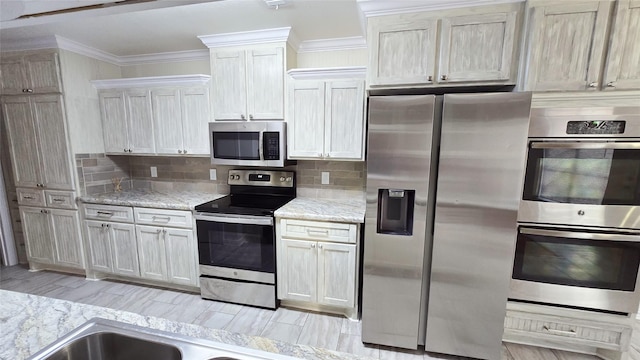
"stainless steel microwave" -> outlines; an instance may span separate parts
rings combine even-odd
[[[211,155],[211,163],[215,165],[282,167],[288,163],[286,159],[286,123],[278,121],[230,121],[226,122],[215,122],[209,123],[209,132]]]

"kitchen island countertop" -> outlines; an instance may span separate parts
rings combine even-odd
[[[369,359],[364,357],[302,345],[296,345],[260,337],[247,335],[190,324],[182,323],[140,314],[34,295],[4,290],[0,290],[0,359],[25,359],[84,323],[95,317],[127,323],[149,328],[246,348],[254,349],[311,360],[331,360],[335,359],[356,360]]]
[[[275,211],[274,215],[279,218],[291,218],[308,220],[331,221],[349,223],[363,223],[364,221],[366,204],[364,199],[360,198],[330,199],[322,199],[298,197],[283,206]]]
[[[145,189],[134,189],[117,192],[105,193],[91,195],[86,195],[78,197],[80,201],[85,203],[129,206],[184,210],[193,210],[195,206],[203,203],[223,197],[223,194],[209,193],[201,191],[173,191],[167,193]]]

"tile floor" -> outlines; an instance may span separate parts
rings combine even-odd
[[[341,317],[283,308],[274,311],[200,299],[199,294],[189,293],[109,280],[90,281],[81,276],[72,275],[49,271],[29,272],[25,266],[0,267],[0,288],[8,290],[44,296],[116,309],[219,329],[294,343],[307,345],[367,356],[374,359],[393,360],[460,359],[456,357],[420,352],[415,352],[380,346],[364,346],[361,341],[361,323]],[[597,357],[554,350],[514,344],[503,344],[502,360],[595,360]]]

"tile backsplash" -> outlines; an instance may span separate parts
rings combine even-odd
[[[122,178],[121,185],[123,189],[144,188],[160,191],[185,190],[204,191],[224,194],[230,192],[227,183],[228,172],[233,166],[211,166],[209,157],[117,156],[106,156],[102,154],[76,154],[76,163],[82,193],[88,195],[114,191],[113,178]],[[366,183],[366,166],[363,162],[315,161],[298,161],[296,165],[287,166],[286,170],[297,171],[297,194],[302,197],[323,198],[363,197]],[[330,172],[329,184],[322,184],[322,176],[323,171]],[[217,180],[210,180],[210,169],[216,169]],[[151,177],[151,167],[157,167],[157,177]]]

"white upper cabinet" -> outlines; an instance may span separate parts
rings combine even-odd
[[[298,159],[364,160],[365,125],[364,112],[365,93],[364,88],[364,68],[329,68],[322,70],[310,70],[300,69],[289,71],[291,77],[288,88],[288,159]],[[338,75],[346,78],[340,80]],[[346,70],[346,74],[339,72]]]
[[[369,66],[367,79],[368,87],[425,87],[449,84],[453,85],[498,84],[514,84],[516,79],[518,51],[516,40],[519,34],[521,5],[517,4],[500,5],[431,12],[425,12],[373,17],[368,19]]]
[[[604,59],[605,43],[608,27],[608,20],[613,3],[609,1],[574,1],[556,5],[533,5],[530,12],[530,20],[528,62],[525,89],[535,91],[597,90],[601,85],[600,75]]]
[[[233,51],[211,51],[211,65],[213,81],[213,113],[216,120],[280,120],[284,118],[284,73],[285,69],[284,56],[284,47],[276,47],[269,49],[253,49]]]
[[[14,178],[16,186],[25,187],[39,187],[64,190],[74,190],[71,162],[65,127],[65,118],[62,99],[60,95],[34,95],[32,96],[7,96],[2,98],[2,109],[9,136]]]
[[[57,53],[51,53],[45,52],[36,54],[7,56],[0,59],[0,93],[5,94],[42,93],[57,93],[61,92],[61,84],[59,70],[59,62]]]
[[[105,151],[111,154],[134,154],[185,155],[209,155],[208,125],[210,119],[210,103],[208,83],[211,76],[203,75],[182,75],[178,76],[101,80],[91,81],[99,91]]]
[[[437,80],[441,82],[505,81],[509,81],[514,74],[513,59],[517,17],[517,11],[500,13],[452,17],[442,19],[440,42],[439,70]]]
[[[602,83],[603,90],[613,90],[640,89],[640,0],[628,1],[624,1],[618,0],[615,14],[609,51],[605,71],[604,81]]]

